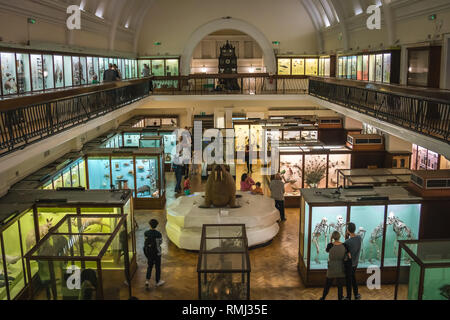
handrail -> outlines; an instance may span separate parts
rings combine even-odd
[[[445,142],[450,143],[450,101],[423,97],[415,95],[400,94],[395,92],[379,91],[368,88],[354,87],[335,83],[316,80],[309,80],[309,94],[370,116],[382,121],[390,123],[434,138]]]
[[[136,84],[148,82],[150,78],[143,78],[139,79],[135,79],[123,81],[107,82],[108,83],[86,85],[72,88],[70,89],[54,89],[43,92],[36,92],[28,94],[22,94],[14,96],[7,96],[0,99],[0,111],[3,111],[15,109],[19,106],[21,107],[41,103],[50,103],[59,100],[71,98],[82,95],[124,87]]]
[[[19,149],[53,135],[123,107],[148,96],[150,91],[150,81],[146,79],[134,81],[110,84],[106,84],[103,90],[73,95],[58,99],[46,101],[4,110],[0,110],[0,157],[15,150]]]

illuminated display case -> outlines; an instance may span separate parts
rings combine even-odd
[[[84,215],[67,215],[48,232],[26,256],[28,271],[34,263],[38,268],[37,274],[40,281],[31,283],[30,288],[31,295],[30,300],[119,300],[131,297],[131,286],[123,283],[130,283],[129,249],[126,239],[127,230],[126,219],[123,215],[100,215],[86,214]],[[75,270],[79,270],[81,277],[80,289],[68,287],[69,277]],[[101,228],[97,228],[97,223],[101,224]]]
[[[17,55],[16,53],[17,75],[17,79],[18,93],[22,93],[31,92],[30,64],[29,55],[27,54],[18,53]]]
[[[0,200],[1,219],[0,236],[0,249],[0,270],[1,274],[0,287],[0,300],[9,300],[27,298],[27,290],[32,282],[36,286],[40,286],[39,271],[40,265],[36,261],[26,264],[25,255],[57,225],[66,219],[68,214],[81,215],[91,234],[102,232],[111,232],[111,227],[108,223],[107,215],[116,215],[120,218],[126,216],[127,230],[121,237],[127,240],[129,251],[128,263],[132,276],[136,269],[136,246],[132,200],[130,191],[78,191],[20,190],[13,190]],[[85,218],[85,214],[96,214],[96,219]],[[93,246],[86,243],[85,249],[93,250]],[[27,199],[25,203],[22,199]]]
[[[400,245],[397,266],[397,278],[395,290],[395,300],[450,300],[450,240],[436,240],[400,241]],[[403,261],[408,261],[408,265],[403,265]]]
[[[354,55],[338,57],[338,77],[362,81],[366,81],[388,83],[399,83],[400,67],[400,50],[388,50],[390,51],[385,51],[369,53],[361,53]]]
[[[166,198],[165,189],[165,180],[163,160],[163,152],[162,148],[131,148],[127,149],[85,149],[85,153],[87,176],[87,189],[92,190],[108,190],[112,189],[123,190],[131,190],[135,201],[135,207],[146,209],[150,208],[161,209],[164,207]]]
[[[321,285],[327,269],[328,255],[325,250],[333,231],[339,231],[343,237],[346,231],[346,223],[351,222],[355,223],[357,229],[356,233],[361,236],[363,243],[360,255],[357,273],[357,278],[359,282],[367,277],[365,269],[372,265],[380,266],[382,273],[382,283],[391,283],[395,282],[395,272],[397,264],[398,248],[398,241],[418,239],[419,235],[421,219],[421,198],[414,196],[402,187],[374,187],[376,188],[353,189],[341,189],[340,193],[336,193],[336,189],[301,189],[300,230],[299,263],[299,272],[307,285]],[[408,265],[409,261],[403,258],[402,265]]]
[[[331,72],[330,68],[331,62],[331,57],[283,57],[279,56],[281,57],[277,57],[277,75],[297,75],[320,76],[330,76]]]
[[[9,95],[17,93],[17,85],[16,64],[15,57],[14,53],[1,53],[0,56],[1,67],[2,89],[4,95]]]
[[[250,274],[251,270],[246,231],[245,225],[207,225],[203,225],[198,264],[197,268],[198,276],[198,286],[199,300],[250,300]]]

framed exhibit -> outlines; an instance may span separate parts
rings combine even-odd
[[[305,73],[305,60],[300,58],[295,58],[293,59],[292,60],[292,75],[304,75]]]
[[[305,75],[313,76],[317,76],[318,74],[318,59],[316,58],[309,58],[305,59]]]
[[[330,76],[330,57],[281,57],[277,57],[277,75],[298,75],[321,76]]]
[[[278,74],[281,75],[291,75],[291,59],[278,58],[277,61],[277,62],[278,68],[277,66]]]

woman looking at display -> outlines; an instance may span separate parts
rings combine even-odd
[[[252,188],[255,184],[254,180],[251,177],[251,176],[245,173],[241,175],[241,191],[245,192],[248,191],[252,191]]]
[[[343,300],[343,285],[345,281],[344,260],[346,253],[346,249],[343,243],[339,241],[341,236],[339,232],[334,231],[331,236],[331,243],[328,245],[326,250],[329,254],[327,275],[326,276],[326,281],[323,293],[323,295],[319,300],[325,300],[335,279],[338,289],[338,300]]]

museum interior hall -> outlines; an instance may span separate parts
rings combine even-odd
[[[0,0],[0,300],[320,300],[450,300],[450,0],[38,0]]]

